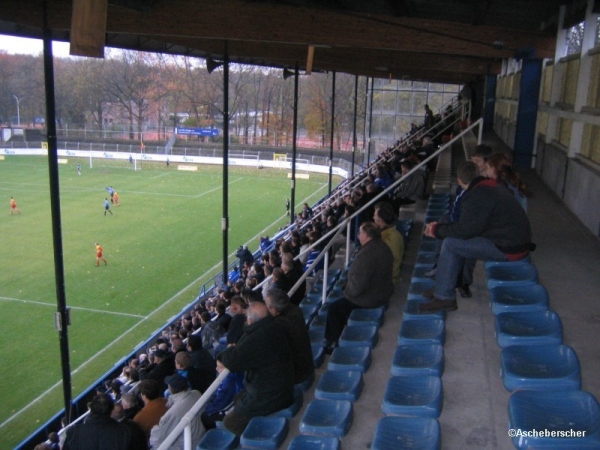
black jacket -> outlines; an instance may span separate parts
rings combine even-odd
[[[485,237],[494,243],[498,249],[506,254],[515,254],[529,251],[531,243],[531,230],[529,221],[525,212],[518,202],[507,188],[493,180],[482,177],[478,177],[470,183],[461,201],[461,211],[458,222],[439,224],[435,227],[434,234],[439,238],[452,237],[462,239],[468,239],[476,237]]]
[[[230,347],[223,351],[218,357],[231,372],[245,372],[244,383],[245,388],[235,399],[234,406],[237,412],[246,417],[265,416],[290,406],[293,402],[293,366],[290,355],[290,347],[285,333],[278,327],[273,324],[273,317],[268,316],[246,327],[244,333],[235,347]]]
[[[131,429],[125,425],[119,423],[110,417],[96,416],[91,416],[83,423],[77,424],[67,429],[67,432],[63,450],[130,450],[131,442]]]

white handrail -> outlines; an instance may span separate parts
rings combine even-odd
[[[202,409],[223,380],[229,374],[229,370],[225,368],[207,389],[200,398],[182,419],[179,423],[160,445],[157,450],[167,450],[179,437],[182,432],[184,432],[184,450],[193,450],[191,439],[191,423]]]

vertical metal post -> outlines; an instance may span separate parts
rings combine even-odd
[[[298,102],[299,80],[298,64],[296,64],[294,76],[294,93],[293,116],[293,131],[292,154],[292,175],[291,184],[290,207],[290,223],[293,223],[294,219],[295,203],[296,175],[297,140],[298,114]]]
[[[332,73],[332,91],[331,114],[330,148],[329,165],[328,188],[328,195],[331,195],[332,187],[332,171],[333,157],[334,135],[334,130],[335,108],[335,99],[336,77],[336,73],[334,70]]]
[[[353,126],[353,144],[352,148],[351,171],[351,177],[355,176],[354,175],[355,155],[357,144],[357,115],[358,93],[358,75],[355,75],[354,103]]]
[[[228,176],[229,128],[229,91],[229,65],[227,43],[225,41],[225,51],[223,67],[223,84],[224,88],[223,105],[223,213],[222,217],[223,247],[223,271],[222,276],[224,285],[227,283],[228,269],[228,228],[229,224],[228,211]]]
[[[374,79],[375,78],[371,77],[371,87],[370,96],[369,121],[368,140],[367,161],[366,163],[367,167],[370,163],[371,151],[372,140],[371,142],[372,132],[373,103],[374,89]]]
[[[57,313],[55,319],[59,334],[63,388],[63,395],[66,419],[69,424],[71,420],[72,398],[72,392],[69,353],[68,336],[69,317],[66,301],[61,219],[60,210],[60,198],[56,127],[52,40],[51,32],[48,26],[47,0],[43,4],[43,28],[44,70],[45,93],[46,99],[46,115],[50,193],[52,227],[53,235],[53,247],[57,304]]]

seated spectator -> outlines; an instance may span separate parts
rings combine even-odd
[[[149,367],[149,369],[140,373],[140,380],[151,379],[157,381],[161,388],[161,392],[166,389],[166,385],[164,381],[166,376],[172,375],[175,371],[174,355],[171,353],[161,349],[158,349],[154,354],[155,365]]]
[[[230,313],[232,318],[227,335],[227,346],[229,346],[237,343],[242,335],[244,327],[246,323],[246,313],[247,305],[241,296],[236,296],[231,299]]]
[[[396,216],[390,202],[380,202],[375,204],[374,222],[378,227],[380,231],[382,240],[386,243],[392,252],[393,258],[393,271],[392,280],[395,286],[400,280],[400,270],[404,252],[404,239],[395,226]]]
[[[214,347],[218,342],[219,339],[225,334],[225,330],[216,322],[212,321],[209,312],[205,312],[201,314],[201,319],[203,323],[201,330],[201,334],[202,344],[203,348],[207,350],[212,353]]]
[[[146,435],[146,441],[148,441],[150,437],[150,431],[154,426],[158,424],[160,419],[168,409],[166,405],[167,399],[161,396],[161,392],[159,384],[154,380],[147,379],[140,382],[139,387],[140,396],[144,404],[143,408],[134,416],[133,420],[139,425]]]
[[[419,310],[424,312],[441,310],[452,311],[457,309],[456,294],[455,290],[457,278],[462,270],[466,260],[514,261],[526,257],[531,247],[531,230],[527,215],[508,189],[491,180],[478,176],[474,163],[467,161],[460,165],[457,172],[459,185],[466,190],[461,202],[461,212],[458,222],[448,223],[431,222],[427,225],[424,232],[426,236],[444,239],[438,262],[434,291],[424,293],[433,300],[419,305]]]
[[[478,171],[480,176],[487,176],[487,161],[489,157],[493,154],[493,149],[489,145],[483,144],[479,144],[476,148],[474,152],[471,156],[470,160],[477,165]]]
[[[294,385],[303,382],[314,374],[314,367],[311,344],[308,332],[302,311],[299,307],[291,302],[287,294],[283,291],[273,288],[265,293],[265,300],[269,313],[275,318],[274,323],[280,327],[287,337],[290,347],[294,371]]]
[[[243,384],[244,374],[241,372],[230,372],[220,384],[216,391],[212,395],[208,401],[201,415],[201,420],[206,430],[208,430],[216,427],[216,422],[222,422],[226,414],[233,406],[233,402],[236,395],[243,390]],[[217,363],[217,371],[219,374],[226,368],[219,360]]]
[[[188,338],[187,345],[187,350],[191,360],[191,365],[197,369],[206,372],[207,376],[216,372],[216,363],[210,352],[203,348],[201,337],[197,335],[193,335]]]
[[[245,265],[250,266],[254,263],[254,257],[250,251],[249,252],[248,246],[240,246],[237,251],[235,256],[239,258],[239,267],[244,267]]]
[[[486,163],[486,175],[508,188],[524,210],[527,212],[527,197],[528,195],[525,183],[520,178],[517,172],[513,169],[511,159],[507,154],[499,152],[489,156]]]
[[[165,382],[168,386],[170,392],[170,396],[167,402],[168,409],[165,414],[161,417],[159,423],[152,428],[149,441],[151,448],[155,449],[159,447],[165,439],[175,428],[180,423],[183,418],[200,398],[201,394],[195,390],[190,390],[187,381],[179,374],[175,374],[166,378]],[[202,437],[205,431],[199,416],[190,421],[192,440],[192,448],[196,448]],[[182,432],[169,449],[172,450],[179,450],[183,448],[183,441],[184,437]]]
[[[124,393],[121,399],[121,405],[123,409],[123,419],[133,419],[141,409],[139,402],[138,397],[132,393]]]
[[[285,292],[287,293],[299,281],[303,274],[303,268],[300,262],[294,259],[293,255],[290,253],[284,253],[282,257],[283,260],[282,265],[282,269],[287,280],[287,284],[289,287]],[[291,302],[296,305],[300,304],[306,293],[306,280],[303,280],[302,282],[290,298]]]
[[[398,210],[399,206],[413,204],[420,198],[422,198],[425,188],[425,180],[423,171],[417,170],[403,180],[394,192],[393,203],[394,209]],[[402,176],[407,175],[415,166],[414,162],[408,161],[401,162],[401,170]]]
[[[202,393],[205,391],[216,378],[216,372],[202,371],[200,369],[196,369],[192,364],[191,356],[185,352],[180,352],[175,357],[176,372],[187,380],[191,390],[196,390]],[[165,394],[165,397],[169,397],[168,390]]]
[[[286,337],[282,330],[273,324],[273,319],[270,315],[265,304],[261,302],[252,302],[249,306],[247,316],[248,324],[245,329],[244,333],[235,347],[230,347],[221,353],[218,358],[231,372],[245,372],[244,390],[235,398],[233,411],[226,415],[223,422],[225,427],[236,435],[241,435],[246,426],[253,417],[268,415],[290,406],[293,402],[293,367],[291,363],[290,348]]]
[[[229,325],[231,321],[231,316],[226,313],[227,306],[225,300],[220,300],[222,301],[217,302],[215,310],[217,315],[211,320],[215,323],[226,332],[228,331]],[[241,288],[240,291],[241,293]]]
[[[325,335],[326,342],[325,351],[329,354],[333,351],[352,311],[358,308],[374,308],[387,305],[394,289],[392,280],[393,262],[393,255],[387,244],[381,239],[381,235],[377,225],[372,222],[365,222],[360,226],[358,237],[361,245],[349,270],[347,283],[343,291],[344,297],[332,303],[327,316]]]
[[[260,237],[259,239],[260,243],[259,246],[262,253],[268,252],[269,248],[271,245],[272,244],[268,236],[264,236],[266,237]]]
[[[83,450],[96,449],[129,450],[131,445],[131,432],[128,427],[119,423],[111,417],[114,406],[114,402],[110,396],[106,394],[99,394],[94,397],[89,406],[90,416],[82,423],[76,424],[68,428],[66,432],[66,437],[63,450]]]
[[[228,283],[231,287],[235,282],[237,282],[240,276],[240,272],[238,266],[234,266],[232,270],[229,272],[228,277]]]

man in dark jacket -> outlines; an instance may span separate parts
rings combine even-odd
[[[65,450],[129,450],[131,443],[131,432],[128,427],[119,423],[110,416],[114,406],[113,401],[109,395],[105,394],[96,395],[90,404],[90,416],[86,419],[84,423],[77,424],[67,429],[66,439],[63,448]]]
[[[326,343],[325,348],[327,353],[332,353],[352,311],[357,308],[375,308],[387,305],[394,289],[392,280],[393,266],[393,255],[387,244],[382,240],[379,229],[374,222],[365,222],[360,227],[358,236],[361,246],[349,270],[347,283],[344,289],[344,297],[332,303],[328,311],[325,334]]]
[[[156,365],[148,371],[142,371],[140,374],[140,380],[148,379],[152,379],[157,381],[161,387],[161,391],[168,389],[164,381],[166,377],[175,373],[175,368],[174,355],[166,350],[158,349],[154,354]]]
[[[223,422],[225,427],[238,436],[242,434],[246,426],[253,417],[260,416],[265,416],[290,406],[293,402],[293,366],[290,354],[290,347],[284,332],[274,324],[265,304],[261,302],[252,302],[248,308],[247,317],[247,325],[244,333],[235,347],[229,347],[217,357],[230,372],[245,372],[245,389],[235,398],[233,411],[226,415]]]
[[[457,309],[455,286],[458,275],[466,259],[477,259],[487,261],[515,261],[526,257],[531,246],[531,228],[526,214],[518,202],[507,188],[493,180],[479,176],[476,165],[469,161],[460,165],[457,172],[459,186],[466,190],[461,202],[461,213],[457,222],[447,223],[433,222],[427,225],[424,235],[444,240],[439,258],[434,291],[431,295],[433,301],[420,305],[419,310],[424,312],[442,310],[451,311]]]
[[[302,311],[299,306],[292,303],[290,298],[285,292],[275,288],[273,288],[265,293],[265,300],[269,313],[275,318],[274,323],[279,326],[287,336],[291,350],[294,369],[294,383],[297,384],[303,382],[314,374],[314,364],[310,339]]]

